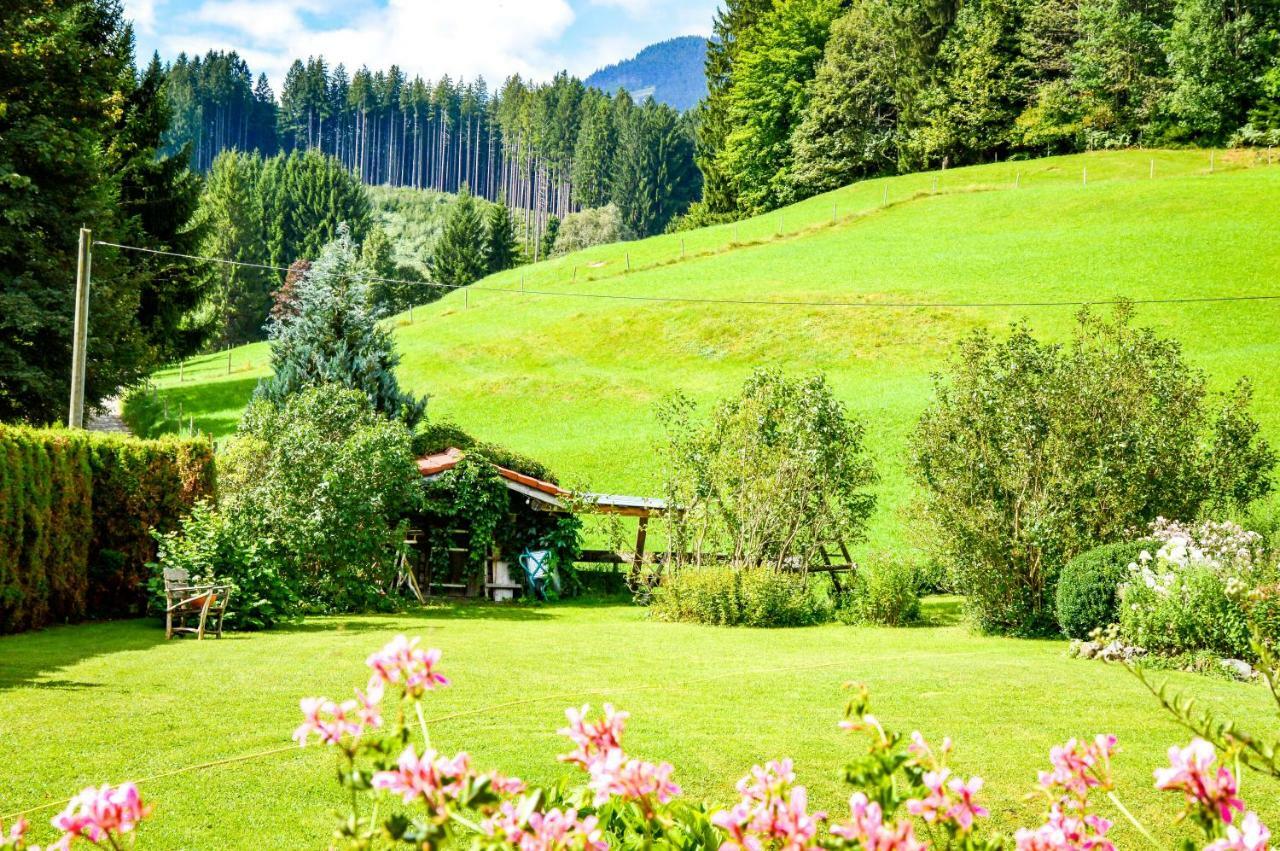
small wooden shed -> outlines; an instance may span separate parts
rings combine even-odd
[[[580,562],[641,565],[645,559],[645,545],[648,523],[652,516],[665,514],[668,509],[665,501],[658,498],[600,493],[575,493],[550,482],[495,464],[495,468],[513,498],[535,511],[553,513],[584,513],[609,514],[637,518],[637,530],[634,550],[630,553],[607,550],[584,550],[579,557]],[[447,576],[431,576],[429,571],[417,579],[422,588],[449,594],[504,599],[518,593],[522,587],[519,569],[510,562],[520,554],[506,554],[495,549],[486,558],[484,583],[463,580],[463,563],[469,550],[460,543],[450,547],[451,567]],[[454,447],[423,457],[416,462],[420,475],[429,479],[453,469],[465,455],[464,451]],[[460,537],[467,533],[463,528],[450,531]]]

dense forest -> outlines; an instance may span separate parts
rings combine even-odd
[[[685,224],[722,220],[770,209],[866,176],[1021,157],[1113,147],[1175,145],[1277,144],[1280,138],[1280,4],[1272,0],[804,0],[726,0],[716,18],[706,64],[709,95],[698,110],[698,164],[704,176],[704,196]]]
[[[168,154],[188,148],[192,169],[208,173],[220,151],[232,149],[272,154],[313,149],[333,156],[366,184],[454,191],[465,185],[480,198],[504,201],[520,214],[525,241],[537,248],[551,219],[613,200],[626,212],[637,235],[657,232],[698,197],[699,181],[693,162],[693,126],[667,105],[634,102],[627,94],[607,95],[562,72],[542,85],[511,76],[496,93],[481,79],[469,82],[443,77],[435,84],[407,76],[396,66],[374,72],[362,67],[351,75],[341,63],[331,69],[322,56],[292,63],[277,100],[264,75],[255,79],[245,61],[234,53],[210,52],[203,57],[180,56],[167,68],[167,88],[175,119],[166,137]]]
[[[167,156],[159,151],[170,116],[164,93],[164,71],[157,61],[140,70],[134,65],[134,38],[116,3],[16,0],[6,3],[0,51],[0,420],[23,419],[43,424],[66,417],[70,383],[71,335],[79,227],[91,227],[95,239],[194,253],[203,235],[192,223],[201,189],[199,177],[188,170],[185,156]],[[195,352],[204,340],[187,322],[186,317],[204,296],[199,267],[179,258],[104,250],[95,250],[86,393],[89,406],[164,364]]]

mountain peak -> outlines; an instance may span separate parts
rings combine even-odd
[[[584,81],[588,85],[610,93],[623,88],[637,101],[650,97],[681,111],[692,109],[707,93],[705,73],[706,40],[700,36],[681,36],[647,46],[633,57],[597,70]]]

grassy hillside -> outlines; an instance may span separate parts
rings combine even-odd
[[[865,418],[882,479],[874,537],[878,544],[901,539],[897,512],[909,494],[903,459],[906,436],[930,394],[930,378],[959,336],[978,326],[999,328],[1024,317],[1044,336],[1063,337],[1073,322],[1074,306],[974,308],[924,306],[939,303],[1167,299],[1280,293],[1280,243],[1273,232],[1280,168],[1267,166],[1265,154],[1217,152],[1212,173],[1207,151],[1102,153],[1000,164],[863,182],[745,222],[589,250],[499,275],[397,319],[403,383],[431,396],[430,413],[546,461],[567,480],[614,492],[652,492],[653,402],[676,388],[707,402],[733,392],[752,368],[765,363],[796,371],[824,370],[851,409]],[[1142,305],[1139,320],[1183,341],[1190,358],[1223,389],[1244,373],[1257,382],[1256,411],[1272,441],[1280,441],[1280,301]],[[178,405],[202,430],[227,435],[268,359],[259,344],[226,354],[197,359],[155,377],[174,429]],[[638,301],[570,296],[585,293],[625,296],[923,305],[881,308]],[[147,426],[159,403],[131,407],[135,421]]]

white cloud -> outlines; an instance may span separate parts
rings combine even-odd
[[[126,0],[124,7],[124,13],[126,18],[132,19],[136,32],[146,35],[154,34],[156,27],[156,14],[157,0]]]
[[[384,8],[368,8],[349,15],[341,26],[323,26],[314,20],[342,9],[334,0],[205,0],[191,18],[203,27],[164,38],[167,51],[203,52],[212,49],[237,49],[255,71],[264,70],[277,88],[292,59],[323,54],[333,65],[341,61],[351,70],[363,64],[376,69],[397,63],[407,74],[435,78],[445,73],[470,78],[483,74],[494,86],[513,72],[543,80],[567,63],[556,44],[575,18],[568,0],[389,0]]]

